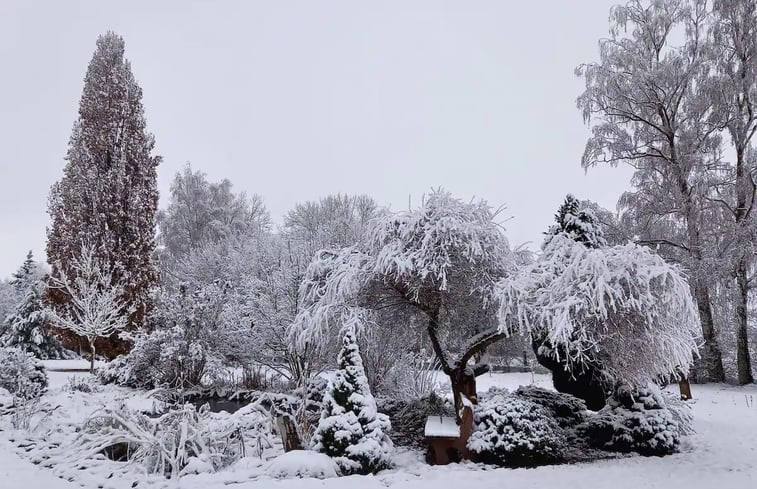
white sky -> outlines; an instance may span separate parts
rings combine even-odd
[[[395,210],[406,209],[410,196],[415,204],[429,189],[442,186],[461,198],[483,197],[495,206],[505,204],[511,220],[505,223],[511,243],[539,242],[561,200],[568,191],[613,209],[618,196],[628,185],[629,169],[596,168],[585,174],[579,163],[589,133],[574,102],[583,85],[572,70],[580,63],[598,59],[597,40],[607,34],[610,1],[380,1],[240,1],[236,2],[144,1],[40,1],[0,0],[0,278],[18,268],[29,248],[40,260],[44,255],[47,195],[51,184],[61,176],[67,144],[81,91],[83,77],[98,35],[110,29],[123,35],[134,73],[143,89],[147,121],[164,161],[158,172],[162,207],[174,173],[187,161],[213,179],[229,178],[237,189],[262,195],[276,222],[296,203],[337,192],[366,193]]]

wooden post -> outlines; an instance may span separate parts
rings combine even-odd
[[[682,400],[688,400],[692,399],[691,387],[688,378],[682,375],[679,380],[678,384],[679,384],[680,395]]]
[[[277,428],[281,437],[285,452],[288,452],[294,450],[302,450],[302,444],[294,422],[291,416],[287,414],[282,414],[277,417]]]

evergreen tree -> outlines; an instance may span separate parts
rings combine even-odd
[[[545,245],[551,241],[551,237],[560,233],[564,233],[576,241],[581,243],[590,248],[597,248],[605,246],[607,244],[602,230],[592,210],[581,205],[580,201],[569,193],[555,215],[556,224],[550,227],[546,233]]]
[[[47,253],[53,276],[74,279],[71,263],[80,255],[83,246],[93,246],[98,258],[112,265],[114,285],[124,288],[124,300],[132,311],[129,323],[131,329],[139,326],[151,307],[149,291],[159,279],[153,256],[155,241],[155,219],[158,201],[156,170],[161,158],[153,155],[154,137],[147,132],[142,103],[142,92],[131,71],[130,63],[124,57],[124,40],[114,32],[98,37],[96,50],[87,70],[77,119],[74,125],[68,147],[63,177],[52,187],[49,205],[52,224],[48,230]],[[71,299],[59,289],[48,287],[48,297],[55,310],[64,313],[71,309]],[[125,350],[126,345],[114,336],[98,345],[98,351],[110,356]]]
[[[27,254],[26,259],[18,270],[12,274],[12,277],[9,283],[20,293],[24,293],[29,287],[40,279],[40,275],[38,271],[38,266],[34,260],[32,251],[30,250]]]
[[[14,312],[7,317],[4,323],[3,333],[0,337],[0,346],[7,347],[17,347],[30,353],[40,359],[60,359],[68,357],[67,353],[58,340],[47,328],[41,296],[41,289],[42,281],[30,250],[21,268],[14,273],[11,283],[22,297]]]
[[[338,368],[323,399],[321,418],[313,438],[315,450],[325,453],[335,460],[344,474],[358,473],[363,474],[373,473],[390,466],[390,453],[393,446],[388,434],[391,428],[388,416],[377,412],[376,402],[370,391],[355,335],[354,326],[348,325],[345,329],[342,348],[338,356]]]

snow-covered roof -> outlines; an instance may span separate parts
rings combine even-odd
[[[426,437],[445,438],[458,438],[460,434],[459,426],[458,426],[454,417],[430,416],[427,420],[425,425],[424,434]]]

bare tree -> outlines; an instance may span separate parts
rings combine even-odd
[[[95,342],[98,338],[105,338],[125,328],[129,323],[130,307],[124,299],[124,288],[114,278],[111,266],[97,257],[93,245],[84,244],[80,255],[72,260],[69,269],[74,272],[72,279],[65,274],[50,277],[50,286],[57,289],[68,297],[72,308],[60,314],[53,308],[46,309],[50,318],[55,325],[85,338],[88,342],[91,354],[90,371],[94,373],[94,361],[96,353]]]

